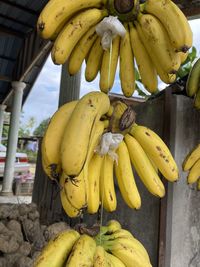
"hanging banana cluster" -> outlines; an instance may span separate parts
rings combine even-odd
[[[194,106],[196,109],[200,109],[200,57],[195,63],[192,68],[189,74],[186,85],[186,92],[189,97],[194,97]]]
[[[187,177],[187,183],[189,184],[193,184],[197,182],[197,189],[200,190],[200,144],[199,144],[188,154],[183,163],[183,171],[189,171],[189,173]]]
[[[139,241],[131,234],[133,233],[121,228],[120,222],[112,220],[107,223],[107,225],[100,228],[100,233],[95,236],[94,238],[86,234],[80,235],[76,230],[69,230],[58,234],[55,239],[50,241],[43,250],[35,262],[34,267],[44,267],[48,266],[55,267],[67,267],[84,266],[105,267],[109,266],[116,267],[152,267],[147,251],[140,241]]]
[[[63,64],[68,60],[68,70],[71,75],[75,74],[79,71],[84,60],[86,61],[85,79],[89,82],[95,79],[98,73],[100,73],[100,88],[102,92],[108,93],[113,86],[118,62],[119,60],[119,67],[121,86],[123,93],[126,97],[130,97],[134,93],[135,87],[135,70],[134,61],[136,61],[143,86],[151,93],[156,93],[158,85],[158,75],[163,82],[168,84],[173,83],[176,79],[176,73],[181,65],[187,57],[187,51],[192,45],[192,32],[187,19],[177,5],[170,0],[147,0],[144,4],[140,5],[138,0],[130,1],[131,10],[126,13],[121,13],[116,10],[117,0],[80,0],[76,1],[66,0],[50,0],[40,14],[37,25],[38,31],[42,38],[53,40],[52,59],[55,64]],[[112,49],[105,51],[101,45],[101,39],[96,32],[96,26],[102,19],[109,15],[117,15],[123,24],[126,30],[126,34],[124,38],[117,37],[112,40]]]
[[[143,126],[138,125],[134,123],[134,114],[131,108],[121,101],[117,101],[111,104],[107,95],[101,92],[92,92],[82,97],[79,101],[72,101],[62,106],[53,116],[48,126],[42,142],[42,161],[44,170],[51,179],[56,179],[60,184],[60,193],[62,205],[68,216],[73,217],[78,217],[85,209],[90,214],[96,213],[99,209],[100,203],[107,212],[115,211],[117,207],[117,200],[115,189],[114,176],[116,176],[117,182],[121,193],[124,200],[129,207],[135,209],[139,209],[141,205],[141,200],[134,177],[132,166],[134,168],[149,192],[158,197],[163,197],[165,194],[165,188],[158,174],[158,170],[168,180],[172,182],[178,180],[178,170],[175,162],[169,150],[165,144],[157,134],[151,130]],[[124,139],[119,145],[115,152],[117,156],[117,161],[107,153],[103,154],[95,152],[95,151],[101,140],[102,136],[105,132],[119,133],[123,135]]]

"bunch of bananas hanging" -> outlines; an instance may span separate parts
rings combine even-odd
[[[200,57],[195,63],[190,71],[187,81],[186,86],[186,92],[189,97],[194,97],[194,106],[196,109],[200,109]]]
[[[158,85],[158,75],[164,83],[170,84],[176,80],[176,73],[181,65],[186,59],[188,50],[192,45],[192,32],[187,19],[177,5],[170,0],[148,0],[143,4],[139,4],[139,0],[130,1],[108,0],[82,0],[78,1],[64,0],[50,0],[40,14],[37,25],[38,31],[42,38],[49,39],[54,42],[52,50],[52,59],[55,64],[64,64],[68,59],[68,70],[71,75],[75,74],[79,71],[84,60],[86,61],[85,79],[89,82],[95,79],[98,73],[100,73],[100,81],[99,85],[102,92],[108,93],[112,88],[114,83],[117,66],[119,60],[120,77],[122,92],[126,97],[130,97],[134,93],[135,87],[135,68],[134,61],[136,61],[142,83],[149,93],[156,93]],[[122,39],[119,35],[112,40],[112,49],[104,50],[101,45],[101,37],[96,34],[96,26],[101,20],[109,15],[116,16],[123,23],[126,33]]]
[[[129,231],[122,229],[120,223],[114,220],[107,222],[107,226],[100,227],[100,233],[93,237],[86,234],[80,235],[76,230],[69,230],[58,234],[55,239],[49,242],[36,260],[34,267],[44,267],[48,266],[55,267],[73,267],[77,266],[100,267],[106,267],[110,266],[117,267],[151,267],[149,256],[145,248],[140,241],[137,240]]]
[[[44,170],[50,178],[59,181],[60,185],[60,193],[62,205],[66,213],[70,217],[78,217],[85,209],[89,213],[94,214],[99,210],[100,204],[107,212],[112,212],[116,210],[117,206],[117,200],[115,189],[114,176],[115,176],[123,198],[126,203],[130,208],[139,209],[141,205],[141,200],[134,177],[132,166],[134,168],[149,192],[158,197],[163,197],[165,194],[165,188],[158,174],[158,170],[168,181],[176,181],[178,178],[178,170],[175,162],[169,150],[165,144],[157,134],[151,130],[143,126],[137,125],[134,121],[134,113],[131,108],[121,101],[116,101],[111,104],[107,95],[101,92],[92,92],[82,97],[79,101],[72,101],[62,106],[53,116],[45,133],[42,143],[42,161]],[[97,152],[96,148],[100,144],[102,137],[106,132],[119,133],[123,136],[118,147],[114,152],[117,158],[117,160],[107,152],[103,154]]]
[[[198,144],[187,156],[184,161],[183,164],[182,169],[183,167],[183,171],[189,171],[189,173],[187,177],[187,183],[189,184],[193,184],[197,182],[197,189],[200,190],[200,144]]]

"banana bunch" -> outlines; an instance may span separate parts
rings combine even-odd
[[[151,267],[149,256],[144,246],[128,231],[122,228],[119,222],[115,220],[110,220],[106,226],[100,227],[100,231],[94,238],[86,234],[81,235],[76,231],[72,229],[60,233],[46,245],[34,263],[34,267],[45,267],[49,266],[54,267],[73,267],[77,266],[94,267],[106,267],[110,266],[115,267]]]
[[[197,189],[200,190],[200,144],[198,144],[186,157],[182,165],[183,171],[189,171],[189,173],[187,177],[187,183],[190,184],[194,184],[196,181],[197,185]]]
[[[42,143],[42,161],[44,170],[50,178],[58,181],[60,185],[60,195],[63,208],[68,216],[73,218],[79,216],[85,210],[91,214],[98,212],[100,205],[108,212],[112,212],[116,210],[117,206],[117,199],[115,189],[115,176],[117,181],[121,194],[126,204],[133,209],[139,209],[141,206],[141,199],[134,176],[132,166],[149,192],[158,197],[163,197],[165,194],[165,188],[159,176],[158,171],[169,181],[173,182],[178,179],[178,168],[168,148],[159,136],[151,130],[135,123],[135,115],[131,108],[121,101],[116,101],[111,104],[107,95],[101,92],[93,92],[84,96],[78,101],[73,101],[62,106],[53,116],[45,133]],[[95,151],[101,140],[103,134],[109,131],[113,133],[118,133],[122,134],[124,140],[120,142],[118,148],[114,150],[115,157],[108,153],[104,154]]]
[[[99,72],[100,76],[99,88],[102,92],[107,93],[110,91],[114,83],[118,62],[119,60],[119,70],[122,92],[127,97],[131,97],[135,90],[135,68],[134,61],[136,62],[142,82],[147,91],[151,94],[157,92],[158,82],[158,77],[167,84],[172,83],[176,80],[176,73],[181,65],[186,59],[188,50],[192,45],[192,31],[186,18],[180,9],[170,0],[161,1],[153,0],[148,0],[143,4],[139,5],[137,0],[132,1],[132,10],[124,13],[116,10],[115,0],[81,0],[77,1],[65,0],[50,0],[40,14],[37,24],[38,31],[42,38],[49,39],[54,42],[51,54],[54,64],[64,64],[68,59],[68,70],[71,75],[75,74],[79,71],[84,60],[86,63],[85,78],[89,82],[93,81]],[[96,25],[105,17],[116,14],[123,24],[126,31],[124,38],[117,36],[113,39],[110,49],[104,51],[101,45],[101,39],[96,32]]]
[[[196,109],[200,109],[200,57],[195,63],[192,68],[189,74],[186,85],[186,92],[189,97],[194,97],[194,106]]]

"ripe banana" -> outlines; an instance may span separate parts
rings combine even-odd
[[[189,52],[183,53],[185,52],[179,52],[179,55],[181,59],[181,64],[183,64],[186,60],[188,56]]]
[[[73,218],[77,217],[81,215],[82,211],[75,208],[74,208],[68,200],[67,196],[65,192],[64,186],[65,182],[66,179],[64,174],[62,174],[60,178],[60,187],[61,185],[60,195],[61,203],[64,210],[69,217]]]
[[[118,36],[114,38],[112,42],[112,48],[109,49],[111,50],[104,51],[102,60],[101,64],[100,73],[100,82],[99,87],[100,85],[100,90],[105,93],[108,93],[109,91],[112,87],[114,82],[115,76],[116,71],[117,67],[119,53],[120,37]]]
[[[101,246],[97,246],[96,249],[94,257],[94,261],[92,266],[95,267],[105,267],[109,266],[107,264],[107,260],[105,254],[106,253],[103,247]]]
[[[193,183],[197,182],[198,178],[200,178],[200,157],[194,164],[191,168],[188,175],[187,180],[188,184],[193,184]]]
[[[109,251],[111,251],[112,254],[118,258],[124,263],[126,267],[130,267],[134,266],[141,267],[152,267],[152,266],[149,260],[147,260],[144,256],[142,252],[141,254],[141,249],[135,241],[134,243],[134,239],[123,238],[119,238],[113,241],[108,241],[103,244],[104,248]]]
[[[66,126],[76,105],[78,101],[72,101],[70,102],[65,104],[58,109],[54,114],[51,119],[44,136],[42,143],[42,158],[44,170],[45,169],[48,176],[49,174],[52,179],[58,178],[61,167],[61,163],[60,154],[61,144],[65,129]]]
[[[187,156],[184,161],[183,164],[182,169],[183,167],[183,171],[188,171],[195,163],[199,158],[200,160],[200,144],[198,144]]]
[[[37,26],[38,31],[42,38],[47,39],[54,39],[66,22],[77,12],[84,9],[93,7],[100,8],[105,4],[106,4],[106,1],[102,0],[83,0],[79,1],[79,0],[75,1],[67,0],[50,0],[43,9],[38,19]]]
[[[94,43],[90,51],[87,59],[86,62],[85,77],[86,81],[90,82],[94,80],[96,77],[100,69],[103,53],[103,49],[101,45],[101,38],[99,37],[98,36]]]
[[[189,74],[186,85],[186,89],[187,95],[191,97],[195,95],[200,87],[200,57],[195,63],[192,68]]]
[[[158,197],[163,197],[165,194],[165,188],[156,171],[155,170],[148,157],[139,143],[135,138],[128,134],[126,135],[125,136],[125,142],[128,148],[129,153],[131,161],[138,175],[141,179],[145,186],[148,190],[150,192],[154,195]]]
[[[105,10],[101,10],[94,8],[93,8],[82,12],[72,18],[70,22],[66,24],[66,25],[56,39],[56,40],[52,49],[51,53],[53,62],[56,64],[64,64],[70,55],[72,51],[77,43],[81,38],[89,29],[91,27],[99,22],[103,17],[107,15],[107,11]]]
[[[118,159],[118,163],[115,162],[115,173],[120,191],[123,198],[126,204],[131,208],[135,209],[139,209],[141,205],[141,200],[140,195],[137,188],[134,177],[130,160],[128,149],[124,141],[122,141],[119,145],[117,151]]]
[[[158,85],[157,74],[155,68],[151,59],[147,51],[142,42],[136,29],[133,24],[134,23],[129,23],[130,33],[130,37],[131,45],[136,62],[138,67],[142,82],[144,86],[148,92],[153,93],[157,91]]]
[[[150,14],[140,14],[138,17],[139,24],[140,24],[143,35],[142,39],[143,38],[145,39],[145,43],[143,43],[149,54],[156,68],[156,69],[158,73],[157,66],[158,64],[164,72],[169,73],[176,73],[180,66],[181,62],[179,54],[175,52],[175,50],[172,46],[169,38],[167,33],[165,29],[161,23],[157,18]],[[138,22],[137,24],[136,22],[136,28],[137,26]],[[140,34],[139,30],[138,33]]]
[[[126,267],[123,262],[113,255],[109,253],[108,254],[105,250],[105,255],[108,260],[109,258],[110,263],[111,261],[111,266],[114,267]]]
[[[126,30],[126,33],[124,37],[120,39],[120,74],[121,86],[123,94],[127,97],[131,97],[134,92],[135,88],[135,72],[134,61],[134,57],[131,46],[130,38],[130,34],[127,23],[124,26]]]
[[[110,220],[108,221],[106,226],[101,226],[100,231],[100,232],[97,236],[97,237],[102,236],[105,234],[109,234],[109,235],[119,230],[120,228],[121,230],[121,224],[116,220]]]
[[[194,99],[194,107],[199,110],[200,108],[200,87],[199,85],[199,89],[198,89]]]
[[[168,0],[164,0],[160,1],[154,0],[149,0],[145,2],[144,6],[144,10],[148,13],[152,14],[157,17],[165,28],[168,34],[172,44],[176,49],[177,51],[181,51],[186,52],[192,45],[192,32],[189,24],[186,17],[176,4],[172,2],[174,1]]]
[[[66,266],[67,267],[79,267],[77,266],[92,267],[93,265],[93,260],[96,249],[96,244],[93,238],[85,234],[84,234],[80,236],[80,237],[73,246],[72,251],[67,261]]]
[[[103,159],[104,158],[97,154],[94,154],[92,158],[89,163],[88,168],[88,199],[87,212],[91,214],[93,214],[97,212],[99,208],[100,200],[100,190],[99,186],[100,180],[100,173]]]
[[[106,211],[111,212],[115,211],[117,206],[117,202],[115,190],[114,183],[113,171],[114,161],[109,155],[105,155],[102,163],[100,177],[100,197],[103,207]]]
[[[82,64],[90,49],[94,42],[97,37],[96,31],[95,30],[95,26],[93,26],[93,27],[89,29],[85,35],[79,40],[72,52],[69,58],[69,62],[68,69],[70,75],[75,75],[80,69]]]
[[[144,150],[153,160],[159,170],[162,174],[167,180],[172,182],[178,180],[179,177],[178,168],[167,146],[157,134],[148,128],[146,127],[134,124],[130,131],[130,133],[140,144]]]
[[[70,253],[72,248],[74,244],[80,236],[78,232],[74,230],[67,230],[69,231],[64,231],[58,234],[54,239],[50,240],[46,246],[44,248],[34,264],[34,267],[47,267],[49,266],[54,267],[63,266],[64,263]]]
[[[80,99],[74,110],[66,127],[62,142],[61,151],[61,158],[62,166],[64,173],[68,176],[74,177],[78,176],[82,169],[85,163],[87,156],[89,147],[89,143],[94,123],[99,120],[102,115],[108,112],[110,105],[109,97],[105,94],[100,92],[91,92]]]

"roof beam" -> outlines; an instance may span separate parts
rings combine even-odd
[[[17,60],[14,58],[8,57],[4,55],[0,55],[0,59],[6,60],[9,61],[14,62]]]
[[[7,76],[1,75],[0,76],[0,81],[11,82],[11,78]]]
[[[33,30],[34,26],[33,25],[28,23],[29,22],[23,22],[16,19],[3,14],[0,14],[0,18],[4,18],[5,19],[21,25],[27,27],[32,28]]]
[[[20,5],[14,2],[9,2],[9,0],[0,0],[0,3],[3,3],[12,7],[13,9],[13,7],[19,9],[23,11],[31,14],[35,16],[38,16],[38,12],[36,12],[36,11],[22,5]]]
[[[19,38],[24,39],[26,34],[20,31],[15,30],[11,28],[1,25],[0,26],[0,34],[3,34],[1,33],[5,34],[18,37]]]

